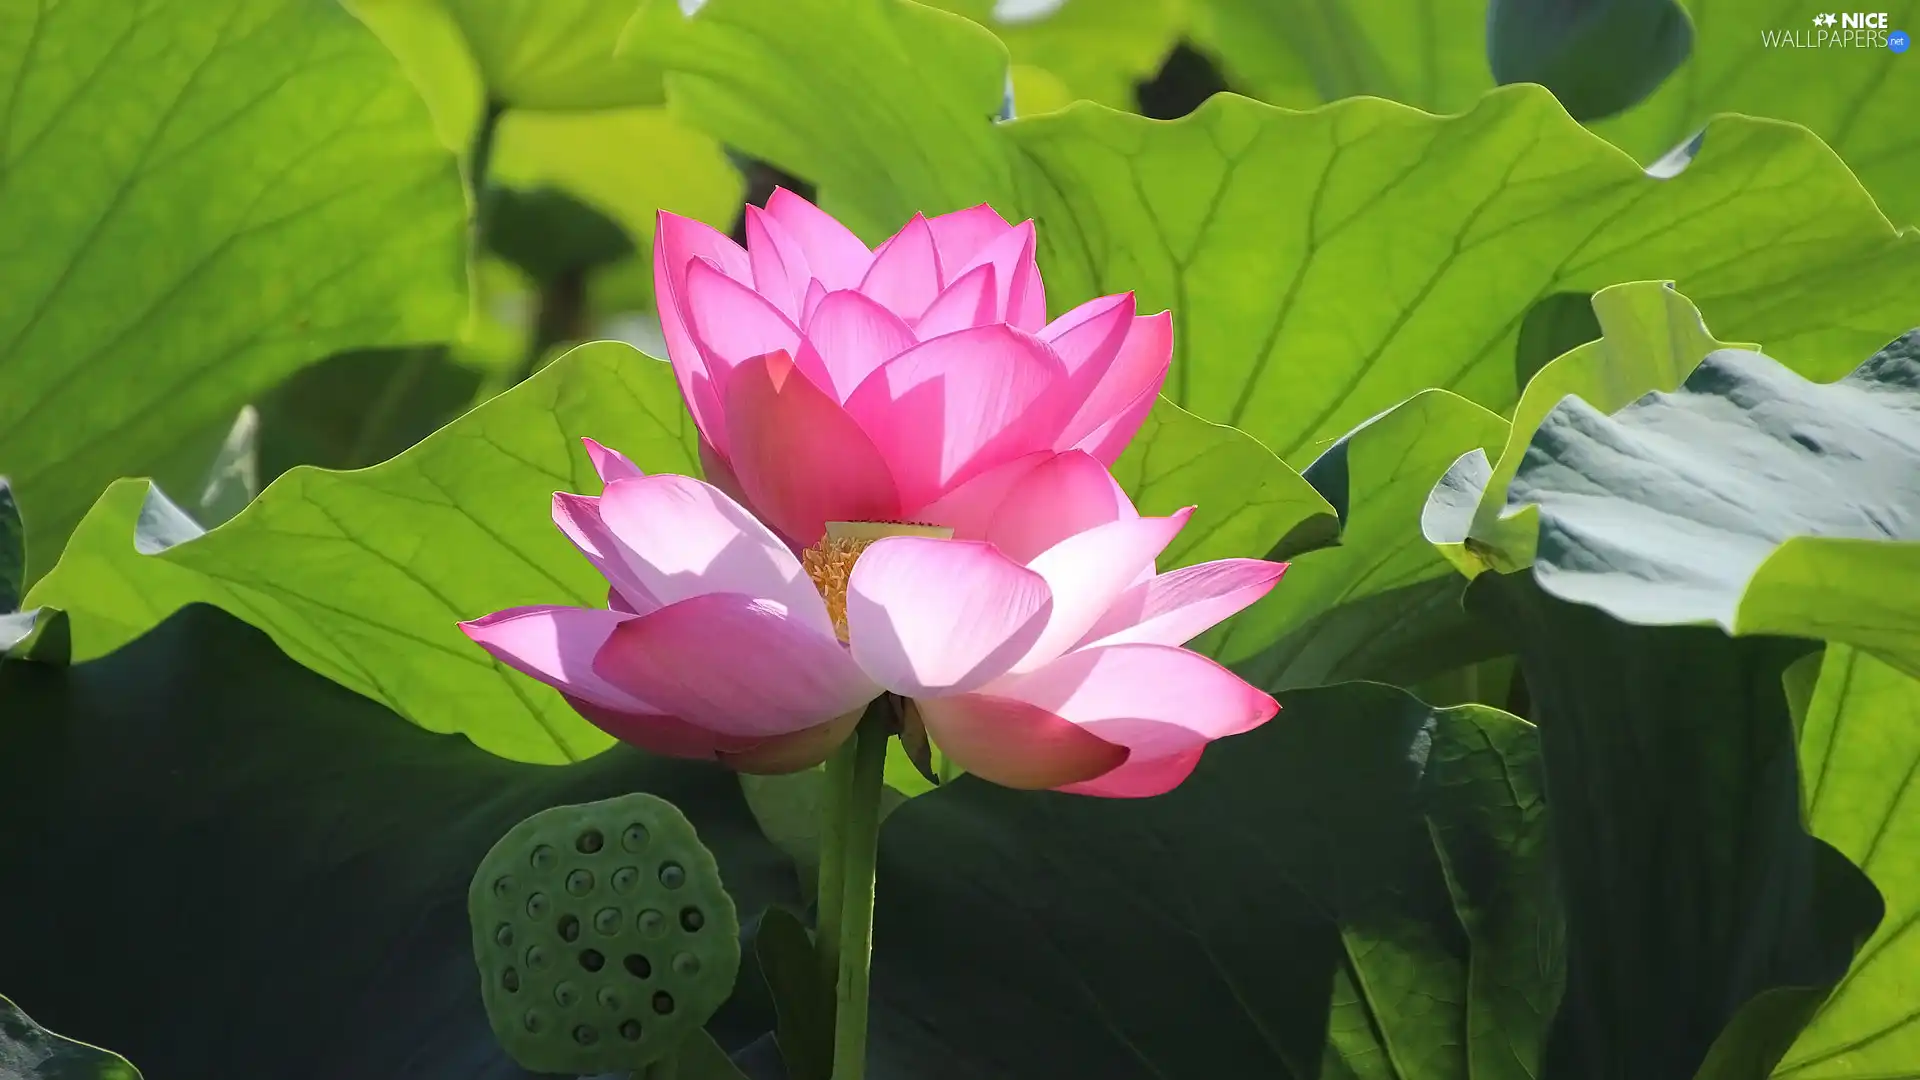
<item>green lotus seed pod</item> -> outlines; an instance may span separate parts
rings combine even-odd
[[[716,861],[679,809],[652,795],[632,794],[600,802],[552,808],[527,818],[508,831],[483,859],[468,890],[472,937],[485,1006],[495,1035],[516,1063],[533,1072],[584,1075],[637,1069],[672,1055],[730,997],[741,960],[736,906],[722,885]]]

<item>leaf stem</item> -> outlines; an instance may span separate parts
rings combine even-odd
[[[827,759],[820,803],[819,864],[817,879],[815,950],[822,1001],[827,1003],[827,1025],[830,1031],[839,970],[840,927],[844,893],[843,864],[845,810],[856,750],[856,740],[850,737]]]
[[[834,1024],[834,1064],[832,1080],[863,1080],[866,1061],[871,947],[880,809],[887,744],[894,730],[896,701],[886,694],[869,705],[852,739],[852,769],[841,786],[844,793],[838,832],[840,886]]]

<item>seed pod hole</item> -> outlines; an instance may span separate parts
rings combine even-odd
[[[525,910],[528,917],[536,920],[543,919],[549,911],[549,900],[545,894],[537,892],[529,896],[526,903]]]
[[[622,1037],[628,1041],[633,1042],[639,1041],[643,1033],[642,1025],[636,1020],[628,1019],[620,1024],[619,1031]]]
[[[595,931],[604,936],[613,936],[619,933],[623,921],[621,912],[616,908],[604,908],[595,913],[594,920]]]
[[[696,907],[689,906],[681,910],[679,916],[680,923],[684,930],[691,933],[700,931],[705,923],[705,915]]]
[[[537,972],[545,970],[550,964],[551,958],[548,952],[541,946],[536,944],[530,947],[526,952],[524,960],[528,969]]]
[[[584,854],[595,854],[602,850],[605,842],[603,834],[597,829],[588,829],[577,837],[575,846],[578,851]]]
[[[673,957],[672,966],[675,973],[685,978],[691,978],[699,974],[701,966],[699,958],[691,952],[682,952]]]
[[[535,847],[531,853],[529,859],[530,864],[536,872],[545,872],[551,870],[557,861],[557,852],[549,845],[542,844]]]
[[[624,1007],[625,1000],[616,988],[609,986],[600,988],[597,994],[597,1000],[601,1006],[611,1011],[618,1012]]]
[[[509,967],[502,972],[501,979],[501,986],[509,993],[517,993],[520,987],[520,979],[516,969]]]
[[[638,867],[624,866],[615,870],[610,879],[614,891],[623,894],[629,894],[637,887],[640,875]]]
[[[622,961],[623,966],[629,974],[638,979],[649,979],[652,972],[652,965],[646,956],[639,954],[627,954]]]
[[[686,875],[683,867],[677,863],[669,862],[662,865],[658,875],[660,883],[668,889],[678,889],[685,883]]]
[[[596,973],[603,968],[605,960],[601,953],[593,949],[582,950],[578,957],[579,965],[585,970],[591,973]]]
[[[578,918],[571,914],[561,916],[557,927],[559,935],[563,941],[571,943],[577,940],[580,935],[580,922]]]
[[[673,997],[667,991],[659,991],[653,995],[651,1001],[653,1009],[656,1013],[663,1016],[669,1015],[674,1011],[675,1005]]]
[[[537,1034],[545,1029],[545,1019],[543,1014],[534,1009],[530,1009],[523,1015],[523,1025],[528,1032]]]
[[[492,887],[495,897],[504,900],[511,898],[516,889],[517,883],[511,875],[503,875],[495,880]]]
[[[582,1024],[575,1027],[572,1034],[575,1041],[583,1046],[596,1044],[598,1037],[598,1031],[591,1026]]]
[[[568,876],[566,880],[566,887],[568,892],[576,897],[583,896],[592,891],[594,884],[594,878],[591,872],[585,869],[575,869]]]
[[[665,930],[666,918],[663,913],[655,909],[645,909],[638,914],[636,921],[636,925],[641,934],[647,937],[657,937]]]
[[[504,947],[511,947],[514,942],[514,932],[511,924],[503,923],[497,926],[494,936],[497,945]]]
[[[621,839],[622,846],[626,851],[637,853],[646,847],[650,838],[649,832],[644,825],[637,823],[630,823],[623,832]]]
[[[553,992],[555,1003],[564,1008],[572,1007],[578,1000],[578,988],[570,982],[562,982],[555,985]]]

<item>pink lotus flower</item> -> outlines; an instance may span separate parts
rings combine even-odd
[[[1128,798],[1161,794],[1185,780],[1211,740],[1251,730],[1276,714],[1274,699],[1181,644],[1269,592],[1285,565],[1237,558],[1156,574],[1155,560],[1190,516],[1141,517],[1096,458],[1074,450],[1031,466],[974,520],[984,538],[969,541],[914,534],[867,539],[835,531],[798,555],[724,492],[680,475],[644,475],[623,457],[588,442],[606,487],[601,497],[555,494],[554,520],[610,582],[609,607],[524,606],[461,624],[467,635],[501,661],[558,689],[581,714],[616,737],[657,753],[721,761],[745,772],[785,772],[816,765],[848,736],[868,702],[885,692],[911,700],[933,743],[961,767],[998,784]]]
[[[700,432],[705,474],[799,550],[820,540],[827,521],[925,520],[925,508],[942,500],[967,499],[969,483],[1023,455],[1079,449],[1110,465],[1139,428],[1165,380],[1172,349],[1170,314],[1139,316],[1131,293],[1092,299],[1048,324],[1031,221],[1011,227],[987,205],[911,222],[873,251],[833,218],[790,191],[776,190],[765,208],[747,207],[745,251],[703,224],[662,212],[655,241],[655,292],[670,361]]]

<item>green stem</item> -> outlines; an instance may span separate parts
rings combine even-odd
[[[856,742],[851,737],[838,748],[826,762],[820,803],[819,862],[816,890],[817,909],[815,949],[823,1001],[832,1003],[839,974],[840,916],[844,897],[843,863],[844,839],[843,824],[849,781],[853,771]]]
[[[834,1026],[834,1063],[832,1080],[863,1080],[866,1061],[870,964],[877,848],[887,743],[892,734],[893,703],[885,695],[870,705],[853,736],[853,765],[843,789],[845,801],[839,830],[841,888]]]
[[[645,1066],[632,1074],[632,1080],[675,1080],[678,1073],[678,1055],[674,1054]]]

